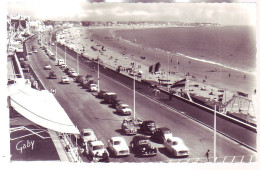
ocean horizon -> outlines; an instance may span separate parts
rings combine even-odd
[[[119,29],[114,31],[115,36],[136,45],[141,45],[145,48],[152,48],[194,60],[217,65],[230,69],[250,74],[255,74],[256,70],[256,43],[255,28],[247,26],[222,26],[218,27],[177,27],[155,28],[133,29],[125,29],[121,30]]]

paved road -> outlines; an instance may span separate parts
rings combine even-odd
[[[54,66],[55,63],[49,59],[39,48],[38,53],[33,55],[29,61],[46,88],[50,87],[58,89],[55,95],[58,101],[65,110],[73,122],[79,129],[86,128],[92,128],[95,132],[99,140],[102,140],[106,145],[106,142],[110,137],[115,136],[122,135],[119,130],[123,117],[116,114],[114,109],[107,105],[103,104],[102,100],[98,99],[90,93],[73,82],[69,85],[63,85],[59,83],[60,79],[52,80],[46,78],[48,75],[48,71],[43,70],[42,67],[47,63],[51,63],[52,67],[56,72],[59,77],[66,74],[56,66]],[[206,150],[209,149],[213,151],[213,131],[164,106],[138,93],[136,95],[136,105],[137,117],[138,117],[144,120],[151,119],[155,121],[158,127],[166,126],[170,128],[175,136],[181,137],[190,149],[190,157],[193,158],[204,157]],[[217,157],[231,156],[254,155],[255,153],[221,135],[217,135]],[[115,81],[111,78],[101,73],[100,77],[101,83],[100,82],[101,89],[107,89],[116,92],[121,100],[124,101],[133,107],[133,91],[124,85]],[[167,153],[161,144],[154,143],[152,144],[159,147],[159,152],[157,156],[145,158],[139,158],[132,154],[128,157],[122,158],[111,158],[111,161],[120,162],[136,162],[169,161],[174,159]],[[83,64],[80,64],[80,73],[84,75],[88,74],[92,74],[96,80],[97,73],[90,68]],[[67,62],[70,67],[76,68],[76,61],[68,55]],[[132,136],[124,136],[129,145]],[[63,56],[65,55],[59,48],[58,53]],[[30,47],[33,40],[28,40],[28,43]],[[180,107],[187,108],[186,104]],[[85,157],[83,161],[87,161]]]

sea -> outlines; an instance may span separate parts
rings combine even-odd
[[[156,48],[168,52],[174,53],[179,55],[185,57],[199,61],[219,65],[228,68],[251,74],[256,74],[256,32],[255,27],[245,26],[213,26],[211,27],[172,27],[156,28],[134,29],[130,29],[116,30],[115,33],[116,36],[135,44],[141,44],[146,48]]]

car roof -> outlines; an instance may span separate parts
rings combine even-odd
[[[118,136],[116,137],[111,137],[111,140],[116,141],[123,141],[125,139],[122,137]]]
[[[116,93],[112,92],[108,92],[105,94],[112,95],[116,95]]]
[[[175,137],[171,136],[166,140],[177,141],[182,141],[182,139],[178,137]]]
[[[93,132],[93,130],[91,129],[82,129],[82,132]]]
[[[121,106],[125,107],[129,107],[129,105],[128,104],[120,103]]]
[[[93,146],[98,145],[104,145],[102,141],[94,141],[90,142]]]
[[[154,121],[150,120],[145,120],[147,121],[143,121],[143,123],[156,123]]]
[[[161,127],[156,129],[159,129],[157,130],[166,131],[171,131],[169,128],[165,127]]]
[[[145,136],[141,135],[134,136],[134,139],[137,140],[149,140],[149,138]]]

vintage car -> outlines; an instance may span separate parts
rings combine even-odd
[[[49,78],[52,79],[57,79],[57,76],[55,72],[53,71],[52,70],[49,74]]]
[[[141,135],[137,135],[139,136],[134,136],[132,141],[130,143],[131,148],[135,153],[136,154],[140,156],[155,156],[157,153],[157,149],[156,147],[152,147],[151,144],[151,143],[148,137]]]
[[[77,77],[78,75],[78,74],[75,70],[71,70],[70,72],[69,70],[69,76],[73,77]]]
[[[129,106],[129,105],[119,102],[120,103],[117,103],[115,107],[116,107],[116,110],[119,114],[124,115],[131,115],[132,113],[132,111],[130,107]]]
[[[69,70],[74,69],[72,68],[68,67],[63,70],[63,71],[68,74]]]
[[[98,85],[96,83],[92,83],[90,84],[88,90],[89,88],[89,91],[93,92],[97,92],[98,90]]]
[[[123,121],[122,126],[121,124],[121,128],[124,133],[124,134],[129,135],[133,135],[137,134],[137,128],[133,120],[134,119],[129,118],[125,118]]]
[[[159,142],[162,143],[170,137],[172,136],[172,134],[169,128],[165,127],[160,127],[162,128],[157,128],[154,133],[151,137],[151,139]]]
[[[86,81],[87,80],[83,81],[83,82],[82,86],[87,89],[90,90],[91,84],[97,84],[94,80]]]
[[[108,91],[106,90],[100,90],[98,94],[98,97],[102,99],[104,99],[105,96]]]
[[[79,83],[83,83],[85,79],[86,78],[82,75],[78,75],[75,79],[75,82]]]
[[[129,148],[125,140],[123,139],[125,138],[119,137],[112,137],[112,138],[108,140],[108,148],[111,152],[112,155],[117,156],[129,156],[130,152]]]
[[[70,82],[70,80],[68,76],[62,76],[61,79],[61,83],[64,84],[69,84]]]
[[[93,130],[91,129],[82,129],[80,133],[80,140],[83,144],[84,146],[87,142],[92,141],[96,141],[97,139],[97,138]]]
[[[44,70],[51,70],[51,65],[50,64],[46,64],[44,67]]]
[[[105,102],[109,104],[112,104],[112,106],[116,106],[120,101],[117,97],[117,94],[113,92],[106,92],[104,99]]]
[[[91,159],[89,160],[98,161],[96,162],[100,161],[104,161],[109,160],[109,154],[104,145],[102,141],[90,141],[87,143],[86,152],[89,157]]]
[[[151,120],[146,120],[145,122],[144,120],[140,126],[140,129],[143,133],[147,135],[151,135],[155,132],[156,128],[155,122]]]
[[[60,67],[61,68],[63,69],[67,68],[67,65],[65,64],[61,64]]]
[[[177,137],[169,137],[168,139],[164,141],[164,145],[167,151],[171,153],[174,157],[185,157],[189,156],[189,150],[187,146],[186,146],[181,138]]]

